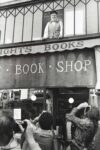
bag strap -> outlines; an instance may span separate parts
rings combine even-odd
[[[66,130],[67,140],[70,141],[72,140],[71,127],[72,123],[70,121],[66,121]]]
[[[56,138],[55,133],[53,127],[51,129],[53,136],[53,138]]]

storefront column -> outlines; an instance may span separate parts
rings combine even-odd
[[[96,47],[95,48],[95,56],[96,68],[97,78],[96,89],[100,89],[100,46]]]
[[[96,90],[94,89],[90,89],[89,94],[89,103],[90,105],[98,107],[98,96],[96,94]]]
[[[95,47],[95,56],[96,68],[96,72],[97,80],[95,89],[95,93],[97,98],[97,107],[100,107],[100,46],[96,46],[98,47]]]
[[[53,94],[52,90],[48,89],[47,92],[49,96],[46,100],[46,110],[51,113],[53,113]]]

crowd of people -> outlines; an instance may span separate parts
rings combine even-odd
[[[33,120],[28,120],[26,119],[23,121],[16,122],[8,113],[3,110],[0,113],[0,150],[11,150],[9,149],[16,150],[59,150],[59,148],[57,140],[57,134],[53,128],[53,118],[52,114],[46,111],[44,111],[37,117]],[[98,128],[99,112],[98,108],[93,106],[87,105],[89,104],[85,102],[72,109],[72,110],[68,115],[67,113],[65,117],[66,119],[66,125],[69,120],[73,126],[74,124],[72,131],[72,138],[68,141],[68,145],[66,146],[66,150],[69,145],[70,149],[71,150],[92,150],[94,147],[93,141]],[[17,132],[19,132],[21,137],[17,137]],[[68,129],[66,129],[66,132],[68,132]]]

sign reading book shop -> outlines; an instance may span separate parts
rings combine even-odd
[[[14,56],[10,57],[1,57],[0,60],[0,88],[22,88],[43,87],[72,87],[77,86],[94,87],[96,82],[96,75],[95,64],[94,59],[95,61],[94,54],[94,50],[92,49],[82,49],[84,50],[70,51],[65,51],[58,53],[46,53],[39,55],[19,55],[18,57]]]

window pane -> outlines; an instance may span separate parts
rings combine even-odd
[[[67,36],[75,34],[74,33],[74,11],[73,10],[69,10],[65,9],[64,16],[64,36]]]
[[[23,15],[19,13],[16,18],[15,23],[15,27],[14,38],[14,42],[21,42],[22,40],[22,33],[23,19]]]
[[[24,27],[24,34],[23,41],[31,41],[32,27],[32,13],[31,12],[27,12],[26,16],[25,14]]]
[[[33,30],[33,40],[39,40],[37,39],[41,38],[42,32],[42,11],[38,10],[34,13],[34,17]],[[37,18],[38,18],[38,19],[37,20]]]
[[[4,38],[5,25],[5,19],[2,15],[2,17],[0,17],[0,22],[3,22],[1,23],[0,24],[1,35],[0,40],[0,44],[3,44]]]
[[[98,13],[99,17],[99,23],[98,21],[99,25],[99,33],[100,31],[100,2],[99,4],[99,13],[98,11],[99,15]]]
[[[66,7],[65,11],[64,12],[64,34],[65,36],[69,36],[74,35],[74,28],[75,30],[75,34],[78,35],[86,33],[85,32],[85,20],[84,9],[83,8],[79,6],[80,7],[75,9],[75,15],[74,12],[74,7],[68,7],[70,6]],[[74,25],[74,18],[75,20],[75,28]]]
[[[6,30],[6,34],[5,43],[12,43],[13,32],[14,22],[14,18],[11,14],[7,19]]]
[[[87,33],[89,34],[93,33],[97,33],[98,29],[97,20],[97,3],[94,1],[90,1],[87,6]]]
[[[76,10],[75,17],[75,34],[79,34],[77,35],[81,34],[84,34],[84,17],[83,10]]]

